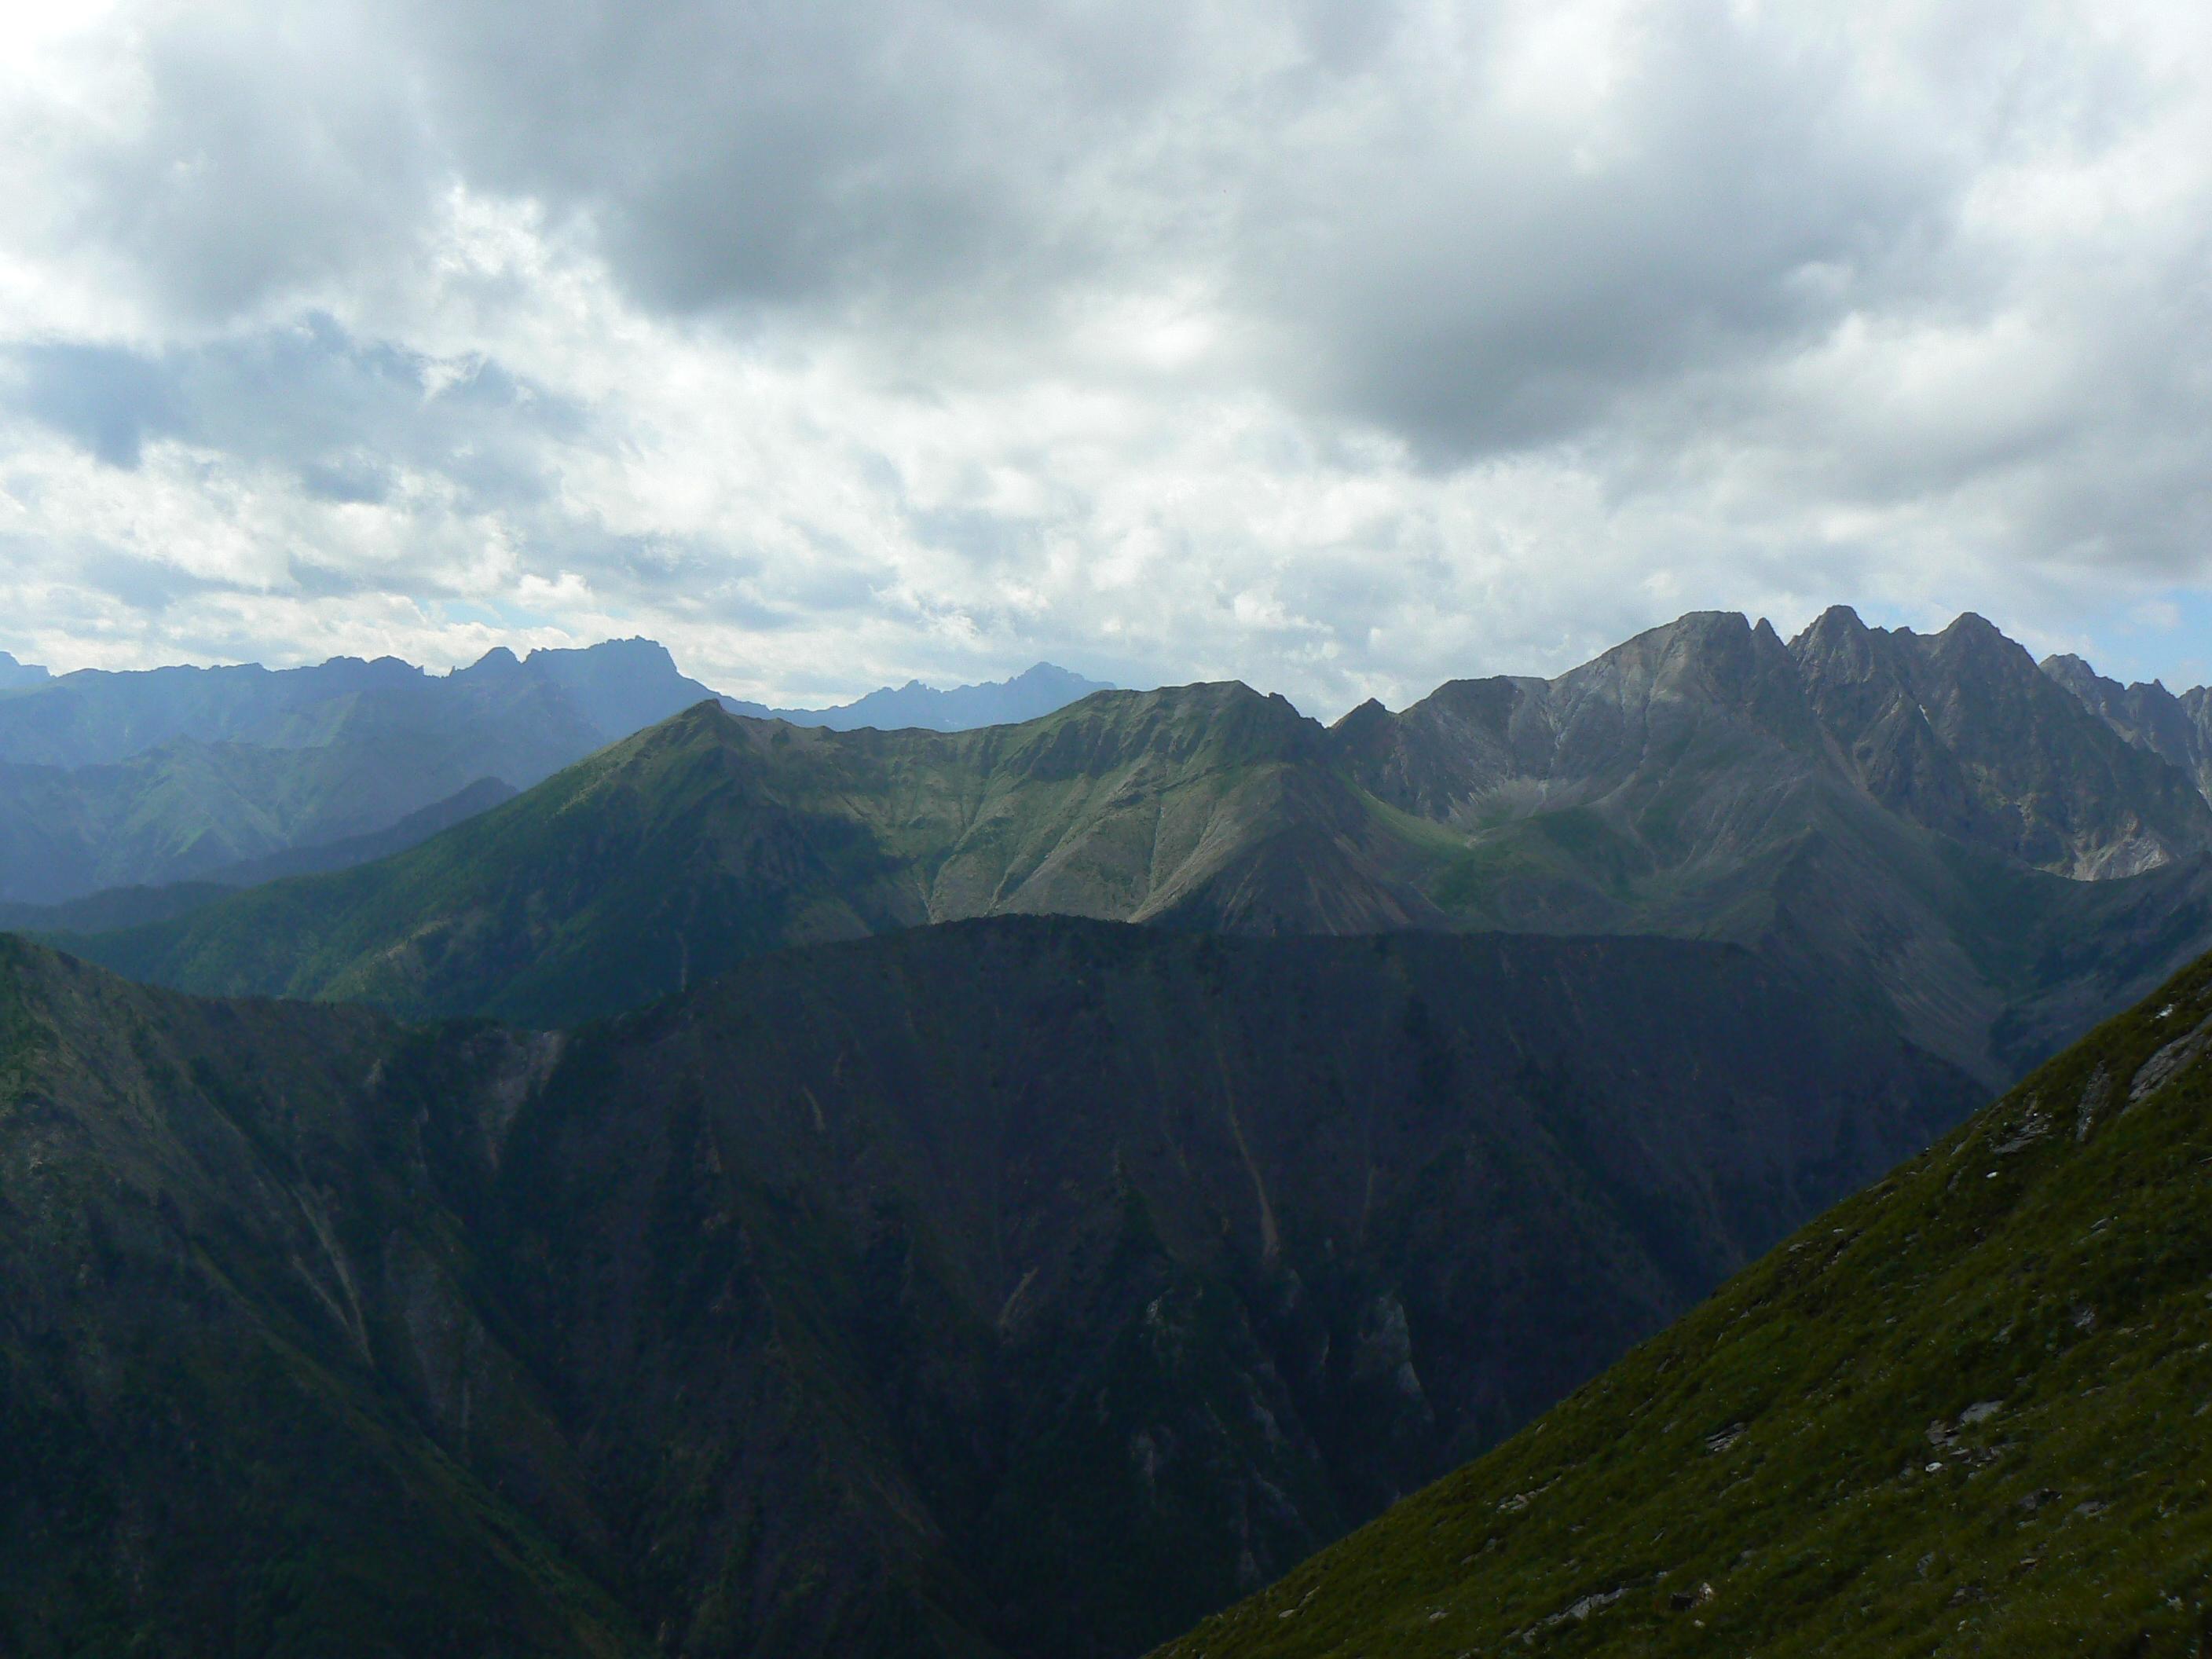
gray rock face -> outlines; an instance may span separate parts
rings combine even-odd
[[[2212,1018],[2206,1018],[2185,1034],[2158,1048],[2141,1066],[2131,1081],[2129,1091],[2129,1105],[2138,1104],[2196,1064],[2212,1044]]]
[[[2075,697],[2130,744],[2165,759],[2188,774],[2200,793],[2212,798],[2212,689],[2199,687],[2176,695],[2156,681],[2124,685],[2101,675],[2077,655],[2048,657],[2040,666],[2044,673]]]
[[[1464,840],[1419,873],[1423,892],[1461,924],[1560,933],[1654,931],[1733,938],[1788,953],[1831,984],[1853,983],[1892,1002],[1914,1038],[2000,1079],[2146,989],[2212,938],[2204,888],[2212,811],[2184,770],[2116,732],[1983,619],[1966,616],[1936,636],[1873,629],[1837,607],[1790,643],[1738,615],[1701,612],[1646,634],[1559,678],[1455,682],[1395,715],[1372,703],[1350,714],[1330,733],[1352,775],[1380,801]]]
[[[1336,728],[1369,787],[1393,805],[1428,817],[1471,825],[1583,805],[1639,814],[1666,786],[1694,780],[1703,799],[1671,802],[1689,821],[1668,826],[1690,836],[1715,831],[1747,789],[1764,793],[1824,775],[1843,779],[1885,811],[1954,839],[2062,875],[2087,879],[2139,873],[2212,846],[2212,808],[2172,763],[2136,747],[2039,671],[2027,653],[1978,617],[1965,616],[1936,636],[1869,628],[1848,608],[1834,607],[1786,647],[1768,625],[1729,613],[1696,613],[1642,635],[1557,678],[1455,682],[1396,717],[1370,705]]]
[[[1934,636],[1869,629],[1847,608],[1826,612],[1792,647],[1820,724],[1855,779],[1887,808],[1971,845],[1989,847],[2055,873],[2090,878],[2138,873],[2212,845],[2212,811],[2190,779],[2130,746],[2038,670],[2026,651],[1971,613]]]

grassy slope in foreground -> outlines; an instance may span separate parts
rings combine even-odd
[[[2206,1605],[2212,1550],[2212,957],[2052,1061],[1928,1154],[1819,1221],[1527,1431],[1166,1650],[1176,1659],[1519,1653],[1835,1655],[2202,1652],[2212,1632]]]

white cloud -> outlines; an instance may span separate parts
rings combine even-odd
[[[1917,623],[1978,608],[2038,645],[2087,647],[2136,672],[2212,654],[2193,635],[2212,558],[2212,99],[2197,82],[2212,25],[2185,8],[1786,7],[1667,0],[1569,4],[860,5],[808,13],[744,5],[124,6],[57,27],[0,26],[0,647],[64,665],[389,651],[443,665],[485,648],[648,631],[731,692],[805,701],[906,679],[1000,673],[1042,656],[1128,680],[1240,675],[1331,714],[1370,693],[1398,702],[1452,674],[1553,669],[1684,607],[1723,605],[1797,623],[1836,599]]]

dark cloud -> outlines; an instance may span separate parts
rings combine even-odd
[[[1320,169],[1258,196],[1239,230],[1247,291],[1261,296],[1292,378],[1310,396],[1391,428],[1441,462],[1571,436],[1606,416],[1624,392],[1817,339],[1850,312],[1893,301],[1921,281],[1925,260],[1941,246],[1963,180],[1944,158],[1926,155],[1863,105],[1835,56],[1793,57],[1746,18],[1717,7],[1664,8],[1642,33],[1595,132],[1537,143],[1474,93],[1454,143],[1435,144],[1434,125],[1454,118],[1426,104],[1381,114],[1370,140],[1315,158]]]
[[[1176,94],[1194,33],[1189,9],[1155,0],[1106,7],[1048,0],[1036,5],[860,3],[823,8],[668,0],[623,8],[577,0],[526,6],[494,3],[422,8],[417,35],[452,146],[473,180],[533,196],[596,224],[610,258],[648,302],[684,311],[744,304],[811,307],[873,300],[938,305],[980,290],[994,302],[1126,253],[1116,205],[1101,197],[1096,169],[1148,114]]]
[[[431,125],[400,42],[368,8],[342,3],[246,9],[161,3],[140,8],[129,21],[142,84],[134,118],[97,124],[67,157],[68,217],[86,237],[106,242],[137,266],[144,287],[175,313],[234,320],[287,299],[349,284],[386,262],[418,258],[427,212],[442,183],[443,160],[430,146]]]
[[[358,341],[326,316],[311,315],[297,325],[149,352],[74,343],[34,343],[5,349],[14,383],[0,398],[114,467],[137,468],[149,439],[169,437],[290,472],[308,497],[329,502],[377,503],[389,498],[402,469],[447,479],[471,509],[539,502],[556,488],[546,446],[579,440],[587,422],[578,405],[519,379],[495,362],[472,359],[447,363],[384,343]]]
[[[1216,371],[1258,380],[1316,412],[1377,423],[1439,465],[1576,434],[1643,387],[1816,339],[1846,317],[1986,284],[1950,248],[1964,192],[2022,124],[2094,143],[2130,107],[2128,78],[2096,58],[2068,73],[2000,17],[1948,15],[1899,33],[1907,76],[1954,62],[1954,101],[1936,114],[1876,94],[1849,31],[1810,31],[1719,0],[1665,0],[1611,25],[1573,8],[1292,4],[876,0],[815,9],[722,0],[443,0],[441,4],[320,5],[210,26],[193,9],[148,31],[149,119],[93,152],[90,218],[186,307],[231,312],[418,257],[429,210],[449,185],[529,199],[600,252],[637,301],[671,313],[807,319],[906,357],[932,339],[931,375],[991,361],[1047,361],[1070,316],[1116,300],[1200,292],[1241,345]]]
[[[149,436],[173,435],[182,429],[184,413],[173,380],[159,364],[121,349],[74,343],[43,343],[18,346],[9,354],[16,376],[9,394],[18,410],[75,441],[108,465],[131,470],[138,465],[143,444]]]

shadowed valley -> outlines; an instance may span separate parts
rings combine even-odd
[[[357,1010],[193,1000],[138,988],[24,944],[3,943],[0,1393],[12,1453],[0,1490],[0,1631],[12,1652],[58,1654],[84,1640],[228,1651],[643,1652],[645,1632],[683,1653],[1127,1655],[1165,1638],[1498,1437],[1678,1312],[1808,1212],[1865,1182],[1969,1109],[1972,1083],[1730,947],[1656,940],[1224,939],[1048,918],[978,921],[772,957],[641,1015],[558,1039],[471,1024],[412,1031]]]

